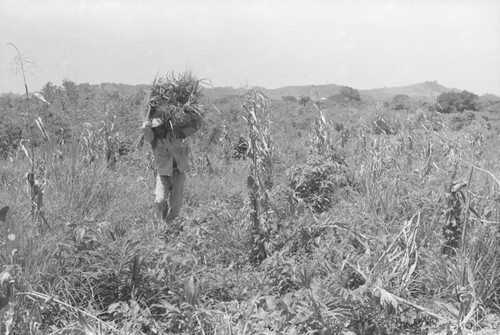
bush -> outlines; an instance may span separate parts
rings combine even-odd
[[[308,96],[301,96],[300,100],[299,101],[300,104],[305,107],[305,105],[312,99]]]
[[[410,97],[407,95],[403,94],[399,94],[395,96],[394,97],[392,102],[395,110],[404,110],[408,108],[409,107]]]
[[[288,173],[289,179],[289,185],[296,197],[302,200],[312,208],[316,212],[321,213],[330,209],[335,202],[335,196],[343,189],[354,185],[354,179],[352,173],[342,159],[337,155],[333,155],[329,157],[311,157],[306,164],[295,166],[290,169]]]
[[[341,88],[340,93],[347,101],[361,101],[360,95],[358,91],[350,87],[346,86],[345,86]]]
[[[6,157],[10,153],[14,152],[17,148],[21,139],[22,135],[22,131],[20,126],[12,123],[7,119],[0,118],[0,157]]]
[[[486,111],[490,113],[500,113],[500,102],[497,102],[492,104],[486,108]]]
[[[459,93],[457,92],[446,92],[441,94],[437,99],[437,110],[444,113],[449,113],[462,112],[466,110],[475,111],[479,110],[479,97],[475,94],[465,90]]]
[[[355,102],[361,102],[361,99],[358,91],[350,87],[345,86],[341,88],[340,93],[333,95],[328,97],[328,100],[334,102],[341,104],[343,104]]]
[[[475,119],[475,114],[472,112],[467,112],[461,115],[454,116],[450,119],[452,124],[451,129],[457,131],[462,129],[470,125]]]
[[[284,101],[293,102],[297,102],[297,99],[293,96],[283,96],[282,99]]]

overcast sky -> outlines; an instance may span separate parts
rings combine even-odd
[[[0,92],[19,92],[23,90],[22,77],[9,71],[15,52],[6,42],[14,43],[26,56],[36,58],[37,72],[27,76],[29,88],[34,92],[50,81],[59,86],[65,78],[75,82],[97,84],[103,82],[135,84],[150,84],[157,72],[193,70],[198,77],[210,79],[214,86],[260,86],[275,88],[283,86],[333,83],[363,89],[398,86],[436,80],[445,86],[468,90],[478,94],[491,93],[500,95],[500,0],[438,0],[358,1],[312,0],[302,1],[280,0],[79,0],[0,0]]]

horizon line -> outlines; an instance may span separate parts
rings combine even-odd
[[[237,86],[230,85],[226,86],[203,85],[203,89],[216,89],[218,88],[239,89],[260,88],[268,90],[277,90],[292,87],[296,88],[305,87],[323,87],[328,86],[349,87],[361,92],[367,91],[404,88],[412,86],[430,83],[439,85],[446,89],[454,91],[466,91],[479,95],[477,96],[486,95],[494,95],[500,97],[500,92],[496,93],[489,92],[487,93],[476,93],[467,89],[463,89],[455,87],[448,87],[440,83],[436,80],[426,80],[426,81],[409,84],[394,86],[387,86],[364,89],[360,89],[353,86],[346,85],[335,83],[301,84],[299,85],[287,85],[271,88],[261,85]],[[44,86],[50,83],[61,88],[63,81],[69,81],[79,85],[87,84],[91,86],[98,86],[107,84],[112,85],[120,85],[136,87],[139,86],[151,86],[151,84],[141,83],[134,84],[119,82],[108,82],[108,81],[97,83],[81,82],[77,82],[65,77],[62,81],[60,85],[54,84],[53,82],[49,81],[37,90],[29,91],[32,93],[40,92],[43,87]],[[24,89],[19,89],[19,92],[0,92],[0,95],[12,94],[17,95],[24,95]]]

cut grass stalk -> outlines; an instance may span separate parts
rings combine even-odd
[[[469,279],[469,285],[474,286],[474,277],[472,273],[470,273],[470,276],[467,276],[467,263],[466,246],[465,242],[467,235],[467,231],[469,220],[471,195],[470,197],[470,193],[467,197],[467,201],[465,217],[464,223],[462,228],[461,247],[462,276],[461,277],[461,288],[465,288],[467,283],[467,279]],[[458,325],[458,333],[461,334],[462,330],[464,318],[465,308],[466,308],[464,300],[461,297],[459,292],[459,303],[460,303],[458,319],[457,321]],[[474,156],[473,154],[471,165],[468,182],[467,184],[470,189],[472,180],[474,168]]]
[[[162,76],[158,75],[154,78],[150,94],[148,105],[146,109],[145,121],[149,119],[153,111],[160,112],[166,125],[170,125],[172,129],[191,126],[200,122],[204,114],[204,104],[202,100],[203,96],[201,88],[201,81],[196,78],[190,71],[180,74],[172,72]]]

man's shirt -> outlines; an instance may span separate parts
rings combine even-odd
[[[187,157],[188,153],[188,147],[184,145],[182,138],[185,138],[193,134],[199,129],[201,124],[198,124],[180,129],[176,129],[175,134],[170,130],[161,122],[154,124],[158,126],[154,128],[148,127],[144,127],[144,132],[145,140],[151,143],[155,160],[155,166],[158,174],[161,175],[172,176],[174,168],[177,168],[180,172],[184,172],[189,169],[189,165]],[[152,119],[158,116],[153,114]]]

